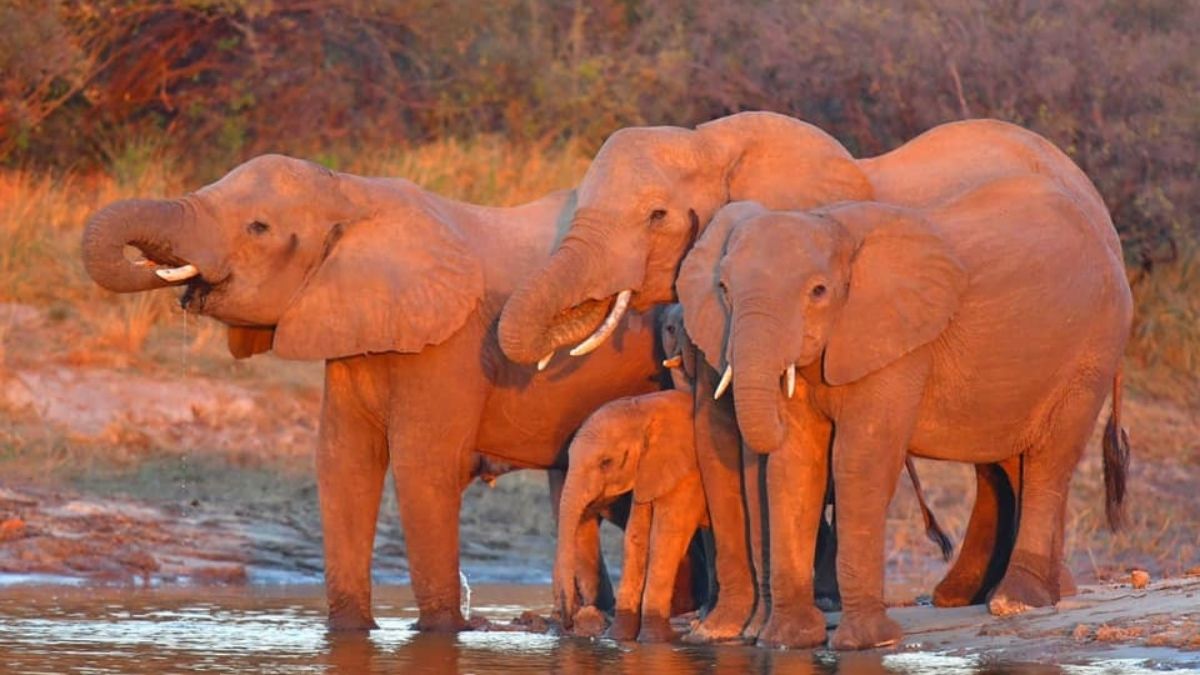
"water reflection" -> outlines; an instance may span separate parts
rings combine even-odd
[[[778,673],[808,675],[842,672],[869,675],[881,673],[1069,672],[1073,673],[1130,672],[1136,664],[1115,662],[1059,668],[1042,664],[991,663],[977,658],[904,651],[835,654],[825,651],[770,651],[738,646],[709,647],[621,644],[606,640],[569,639],[518,632],[476,632],[453,635],[418,634],[408,628],[415,617],[412,600],[403,589],[385,589],[377,600],[381,629],[370,634],[330,634],[324,630],[324,605],[320,588],[143,589],[135,590],[56,587],[6,587],[0,595],[0,668],[5,672],[159,673],[164,672],[380,673],[453,673],[546,672],[567,675],[599,672],[638,675],[649,673]],[[535,587],[479,588],[477,610],[496,621],[506,621],[527,607],[545,613],[546,589]]]

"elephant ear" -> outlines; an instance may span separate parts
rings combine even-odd
[[[688,476],[698,475],[699,470],[693,438],[694,431],[692,421],[693,398],[690,394],[680,391],[666,391],[649,395],[654,403],[641,405],[648,417],[644,437],[644,443],[635,479],[633,494],[635,502],[642,503],[649,502],[662,498]]]
[[[244,359],[260,353],[271,351],[274,337],[274,328],[268,327],[248,327],[232,325],[228,327],[227,340],[228,349],[235,359]]]
[[[968,273],[944,238],[926,220],[891,207],[856,205],[831,209],[828,213],[861,239],[850,264],[850,281],[846,301],[828,338],[823,365],[825,381],[834,386],[855,381],[884,367],[908,353],[936,339],[948,325],[968,284]]]
[[[729,319],[729,310],[720,294],[719,283],[719,266],[724,254],[729,237],[736,224],[767,212],[765,208],[756,202],[743,201],[729,204],[718,211],[683,261],[676,282],[676,291],[683,309],[684,327],[695,346],[703,352],[708,363],[718,370],[722,370]]]
[[[484,296],[483,268],[455,226],[415,207],[402,217],[375,217],[333,229],[327,242],[325,257],[293,297],[277,325],[274,346],[277,356],[293,359],[328,359],[361,354],[387,352],[414,353],[445,340],[460,329]]]

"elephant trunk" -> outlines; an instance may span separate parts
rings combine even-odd
[[[593,501],[578,479],[578,475],[569,473],[561,497],[558,525],[558,535],[553,580],[553,588],[556,610],[560,615],[564,628],[570,628],[577,608],[577,532],[587,508]]]
[[[179,266],[188,262],[175,255],[172,234],[185,219],[185,206],[179,201],[132,199],[113,203],[92,216],[85,226],[82,242],[82,256],[87,273],[97,284],[111,291],[127,293],[157,289],[170,284],[154,273],[153,266],[141,266],[126,258],[124,251],[126,245],[138,247],[147,258],[155,262]]]
[[[601,261],[606,254],[603,230],[595,219],[577,214],[569,233],[541,271],[527,278],[510,297],[501,314],[498,327],[499,343],[506,356],[517,363],[533,363],[563,346],[576,344],[589,336],[603,320],[612,305],[612,296],[630,286],[614,287],[616,275],[604,273]]]
[[[735,312],[731,338],[733,342],[732,361],[734,372],[733,387],[738,424],[744,440],[755,451],[765,453],[775,450],[784,442],[787,430],[783,408],[780,378],[785,365],[779,355],[786,336],[782,335],[777,312],[740,307]]]

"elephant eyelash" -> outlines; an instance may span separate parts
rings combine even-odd
[[[250,223],[246,226],[246,230],[251,234],[258,235],[264,234],[270,230],[270,226],[266,223],[257,220]]]

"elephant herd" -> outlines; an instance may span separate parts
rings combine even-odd
[[[1115,228],[1094,185],[1065,154],[1029,130],[990,119],[940,125],[887,154],[858,160],[824,131],[786,115],[746,111],[697,126],[624,128],[607,139],[577,187],[513,208],[484,207],[445,199],[402,179],[353,176],[280,155],[257,156],[209,186],[172,200],[121,200],[94,214],[85,227],[82,252],[87,273],[101,286],[125,294],[178,285],[183,308],[227,323],[230,351],[238,359],[269,351],[283,358],[325,361],[325,382],[316,459],[331,630],[372,629],[370,562],[385,474],[393,475],[422,631],[468,628],[460,610],[458,516],[463,490],[474,478],[511,468],[568,469],[561,497],[553,600],[563,625],[601,594],[596,515],[629,492],[624,568],[609,634],[619,639],[669,640],[674,578],[696,529],[710,526],[714,590],[685,639],[700,642],[747,640],[766,646],[809,647],[827,642],[826,620],[816,603],[823,587],[840,589],[842,618],[828,642],[836,649],[871,648],[901,639],[883,601],[885,513],[902,469],[912,456],[975,464],[977,497],[960,553],[933,596],[941,607],[986,602],[1000,616],[1055,603],[1073,588],[1063,557],[1067,487],[1108,395],[1114,395],[1103,448],[1108,521],[1120,524],[1128,444],[1119,421],[1120,365],[1133,305]]]

